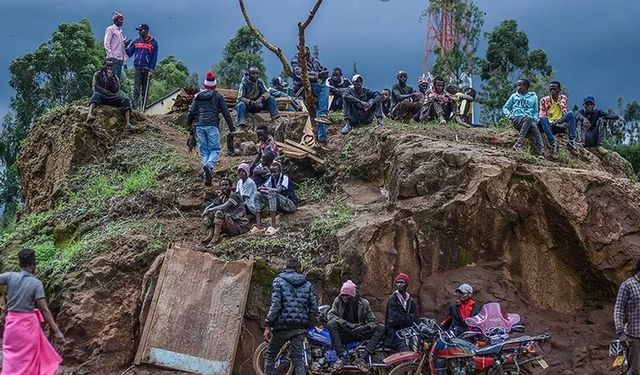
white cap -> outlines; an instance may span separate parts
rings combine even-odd
[[[466,284],[462,284],[455,290],[461,292],[464,294],[471,294],[473,293],[473,289],[470,285],[465,283]]]
[[[352,82],[354,82],[358,79],[362,79],[363,81],[363,79],[362,75],[358,74],[354,74],[356,75],[353,75],[352,80]]]

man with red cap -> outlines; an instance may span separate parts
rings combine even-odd
[[[204,174],[204,184],[210,187],[212,179],[212,174],[221,151],[219,121],[219,115],[222,114],[226,122],[229,129],[229,133],[233,133],[235,129],[233,122],[223,96],[215,90],[217,84],[217,80],[214,72],[208,71],[203,84],[204,89],[195,95],[187,115],[187,128],[189,129],[190,135],[187,141],[187,146],[190,152],[195,147],[197,138]]]
[[[340,295],[336,297],[328,314],[328,322],[326,327],[330,333],[333,347],[337,354],[339,359],[336,363],[336,367],[341,367],[344,363],[344,357],[346,353],[343,343],[358,340],[367,340],[366,351],[368,355],[372,354],[383,337],[385,330],[384,325],[378,323],[368,301],[360,296],[357,292],[357,285],[348,279],[341,287]],[[367,367],[362,358],[359,358],[357,365],[359,367]]]
[[[468,330],[468,327],[464,319],[477,315],[479,313],[481,306],[472,299],[473,289],[470,285],[465,283],[460,285],[456,290],[457,302],[449,306],[445,317],[442,323],[443,328],[453,330],[454,334],[458,335]]]
[[[418,321],[419,317],[418,308],[416,303],[407,291],[410,280],[409,276],[404,273],[399,273],[395,278],[395,285],[396,289],[387,301],[385,316],[386,333],[385,346],[391,347],[398,351],[409,351],[410,349],[406,341],[397,337],[396,332],[405,328],[411,327],[413,323]]]

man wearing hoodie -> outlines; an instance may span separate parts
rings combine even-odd
[[[398,351],[409,351],[410,349],[405,340],[401,340],[397,337],[396,332],[405,328],[411,327],[414,322],[419,322],[419,316],[417,304],[407,291],[410,280],[409,276],[404,273],[400,273],[395,278],[395,285],[396,289],[387,301],[385,316],[386,337],[385,342],[385,346],[391,347]]]
[[[323,83],[328,77],[328,70],[321,64],[319,60],[311,56],[309,48],[305,47],[305,53],[307,62],[306,65],[308,73],[308,79],[314,96],[316,100],[315,104],[316,114],[314,121],[316,124],[317,142],[326,144],[328,135],[327,125],[332,123],[328,116],[328,103],[329,91],[327,86]],[[302,80],[302,67],[298,52],[291,61],[291,66],[293,71],[294,91],[300,92],[303,85]]]
[[[338,112],[343,110],[343,100],[342,93],[353,84],[349,79],[344,78],[341,68],[335,67],[333,70],[331,77],[328,78],[325,83],[329,90],[329,94],[333,96],[333,100],[331,103],[329,110],[331,111]]]
[[[134,84],[133,99],[133,103],[134,108],[138,109],[145,104],[141,102],[147,92],[149,80],[153,73],[156,66],[158,50],[158,44],[154,37],[149,34],[149,26],[146,24],[140,24],[136,29],[139,33],[139,38],[130,43],[126,49],[128,57],[134,56],[135,79]]]
[[[539,129],[537,125],[538,121],[539,107],[538,97],[535,93],[529,91],[530,83],[527,79],[519,79],[517,82],[517,92],[511,95],[505,104],[502,109],[503,114],[511,121],[515,129],[519,131],[516,143],[513,148],[518,151],[522,151],[524,147],[524,143],[525,139],[529,134],[533,135],[539,157],[544,158],[542,137]]]
[[[382,108],[381,104],[383,97],[379,92],[370,90],[363,87],[363,77],[357,74],[352,77],[353,86],[347,89],[343,94],[344,104],[343,111],[345,119],[345,123],[341,132],[346,135],[351,131],[352,126],[364,125],[371,124],[375,115],[378,127],[384,125]]]
[[[246,125],[246,116],[247,112],[252,113],[257,113],[267,109],[273,122],[280,117],[275,99],[270,94],[263,81],[259,78],[260,72],[256,66],[251,66],[248,70],[240,85],[237,101],[235,108],[237,113],[237,121],[239,129],[243,129]]]
[[[217,80],[214,72],[208,71],[203,84],[204,89],[194,96],[193,100],[188,112],[187,119],[187,127],[190,133],[187,143],[190,152],[195,146],[197,138],[204,174],[204,184],[210,187],[212,179],[212,173],[214,169],[221,150],[220,140],[219,119],[219,115],[222,114],[229,128],[229,134],[227,146],[229,148],[229,139],[235,128],[223,96],[215,90],[217,84]]]
[[[477,315],[479,313],[481,306],[472,299],[473,289],[469,284],[462,284],[457,288],[455,292],[457,299],[456,303],[450,305],[447,310],[445,317],[441,324],[445,330],[452,329],[456,335],[460,334],[468,330],[468,327],[464,319]]]
[[[579,110],[576,118],[582,133],[582,139],[586,148],[595,148],[601,154],[606,154],[608,151],[601,146],[607,132],[607,122],[610,120],[616,120],[620,119],[620,116],[600,110],[595,108],[595,98],[592,96],[586,96],[583,101],[584,109]]]
[[[371,309],[369,302],[357,293],[357,285],[348,279],[341,287],[340,295],[336,297],[328,314],[328,322],[326,327],[330,334],[333,347],[339,358],[337,365],[338,368],[344,363],[343,359],[346,353],[343,343],[358,340],[367,340],[366,350],[366,354],[370,355],[373,354],[378,344],[384,336],[385,332],[385,326],[377,322],[376,318]],[[362,363],[362,358],[359,359],[358,368]]]
[[[285,343],[290,342],[291,359],[293,363],[295,375],[306,375],[306,370],[304,361],[303,342],[306,329],[314,324],[318,313],[317,293],[314,287],[301,272],[301,264],[297,258],[289,258],[286,264],[286,269],[275,278],[272,284],[271,305],[265,320],[264,340],[269,343],[265,356],[265,375],[273,375],[275,371],[275,358]]]

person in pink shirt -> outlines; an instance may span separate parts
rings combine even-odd
[[[122,14],[116,11],[113,11],[112,16],[113,24],[105,29],[104,46],[106,53],[106,58],[110,59],[114,62],[113,69],[114,74],[121,80],[121,76],[122,68],[128,56],[125,51],[125,49],[131,41],[125,38],[121,28],[122,27],[124,18]]]

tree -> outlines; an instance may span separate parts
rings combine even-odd
[[[214,69],[217,75],[220,87],[236,89],[238,88],[245,72],[252,66],[257,66],[260,70],[262,80],[266,80],[266,71],[261,54],[262,54],[262,46],[257,37],[253,34],[248,26],[244,26],[239,29],[234,37],[230,39],[224,48],[221,60],[215,65]]]
[[[188,67],[180,60],[174,56],[170,55],[160,60],[157,65],[153,77],[150,81],[147,104],[153,103],[166,95],[179,88],[191,86],[199,87],[196,73],[190,75]],[[123,92],[130,95],[133,91],[133,87],[135,71],[134,69],[128,69],[123,73],[126,77],[123,83],[122,88]]]
[[[525,77],[531,81],[532,90],[542,94],[547,82],[552,79],[553,69],[549,64],[545,51],[538,49],[530,51],[528,37],[524,31],[519,30],[516,20],[505,20],[490,33],[484,33],[488,40],[488,45],[485,59],[480,61],[480,77],[484,82],[480,96],[479,101],[483,108],[483,121],[496,124],[501,115],[500,109],[509,97],[515,90],[515,83],[520,77]]]
[[[434,52],[436,59],[432,70],[435,75],[441,75],[459,83],[462,81],[463,73],[470,77],[473,74],[474,68],[477,63],[476,53],[481,33],[481,29],[484,23],[484,12],[482,12],[474,1],[461,2],[446,0],[431,0],[425,14],[436,18],[444,9],[451,17],[453,21],[453,30],[455,34],[461,36],[460,40],[455,40],[453,44],[453,48],[445,54],[441,48],[435,48]]]
[[[48,108],[58,105],[64,105],[80,99],[87,98],[91,95],[92,75],[103,65],[104,53],[101,43],[95,40],[91,26],[86,18],[77,23],[66,23],[60,24],[49,40],[41,45],[36,50],[14,60],[10,64],[9,68],[11,76],[9,83],[16,93],[11,99],[11,105],[14,115],[3,117],[2,139],[0,141],[0,162],[5,169],[0,178],[0,205],[7,205],[7,210],[19,203],[19,176],[16,164],[22,143],[27,136],[34,120]]]

